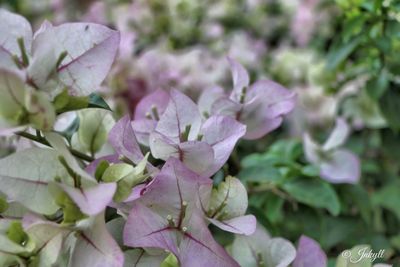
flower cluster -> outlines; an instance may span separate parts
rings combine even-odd
[[[270,80],[260,80],[250,86],[248,73],[239,63],[229,58],[233,80],[233,90],[226,90],[216,86],[204,92],[197,103],[176,89],[157,90],[143,98],[136,107],[133,116],[125,115],[110,129],[107,137],[114,153],[94,158],[106,141],[105,137],[113,120],[104,111],[87,109],[92,105],[90,95],[98,90],[113,62],[119,43],[119,33],[100,25],[88,23],[76,23],[54,26],[46,21],[34,35],[29,22],[17,15],[1,9],[0,16],[3,23],[1,29],[1,118],[4,123],[2,133],[7,134],[14,132],[22,136],[35,137],[35,141],[51,148],[34,145],[1,160],[0,178],[3,206],[1,224],[0,261],[2,265],[17,264],[33,266],[120,266],[132,264],[150,266],[157,266],[163,262],[176,261],[181,266],[238,266],[245,258],[235,253],[231,256],[214,238],[208,227],[210,224],[239,236],[252,236],[256,230],[256,217],[246,214],[248,203],[246,187],[237,178],[228,176],[215,187],[210,178],[222,168],[240,139],[258,139],[281,125],[283,116],[294,108],[295,94]],[[72,117],[79,121],[75,134],[68,136],[66,129],[56,132],[58,117],[80,108],[78,116]],[[282,240],[292,255],[284,259],[272,259],[287,264],[294,260],[295,250],[289,242]],[[271,260],[267,254],[272,252],[267,248],[256,257],[258,262]],[[110,211],[114,211],[114,218],[105,220]],[[37,136],[30,134],[30,129],[36,129]]]
[[[383,257],[388,261],[399,247],[398,236],[384,233],[395,233],[400,212],[393,203],[400,199],[396,187],[373,181],[381,166],[373,160],[387,157],[384,172],[394,186],[400,167],[390,165],[397,152],[376,149],[382,144],[397,145],[395,134],[381,129],[390,124],[399,125],[393,113],[396,105],[385,97],[388,108],[372,99],[384,93],[388,84],[398,83],[396,76],[384,69],[393,62],[381,54],[382,64],[372,63],[383,74],[369,76],[365,70],[326,72],[330,65],[339,68],[347,57],[363,39],[357,38],[325,60],[322,55],[327,43],[340,46],[330,35],[333,29],[326,24],[338,10],[318,0],[290,1],[231,0],[209,1],[165,0],[107,1],[50,0],[18,2],[13,9],[27,15],[32,23],[23,17],[0,7],[0,266],[59,267],[121,267],[125,266],[162,267],[201,267],[205,266],[238,267],[326,267],[334,262],[329,256],[355,244],[354,239],[370,240],[373,248],[379,243],[392,248]],[[342,252],[337,259],[336,266],[389,267],[384,264],[375,264],[362,253],[373,250],[363,244]],[[342,39],[348,40],[368,20],[355,20]],[[374,38],[383,27],[383,35],[395,28],[388,20],[371,32],[368,38]],[[364,4],[361,13],[380,9],[378,1],[374,5]],[[37,24],[49,8],[55,13],[45,17],[52,20]],[[389,47],[383,36],[378,49]],[[380,21],[384,12],[376,11],[376,20]],[[6,8],[13,8],[12,1],[7,1]],[[368,233],[357,233],[368,226]],[[3,155],[3,143],[7,148]]]

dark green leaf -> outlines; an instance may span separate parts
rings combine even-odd
[[[383,70],[378,77],[375,77],[369,80],[366,85],[366,89],[368,94],[371,98],[376,100],[378,99],[384,94],[388,87],[389,83],[388,75],[387,71]]]
[[[290,194],[293,198],[302,203],[318,208],[323,208],[327,209],[330,213],[334,215],[338,215],[340,211],[340,205],[339,200],[335,191],[331,185],[324,181],[319,179],[314,179],[300,178],[286,183],[282,186],[284,190]]]
[[[93,108],[100,108],[104,109],[112,111],[111,110],[111,109],[104,99],[99,95],[94,93],[89,96],[89,102],[88,107]]]
[[[278,183],[282,178],[282,176],[277,168],[273,166],[270,162],[264,160],[259,162],[259,165],[256,165],[245,168],[238,174],[238,178],[243,181],[256,182],[267,182]]]
[[[400,94],[399,90],[395,89],[390,89],[385,92],[380,99],[379,103],[380,105],[381,111],[386,120],[392,130],[397,131],[400,129]]]
[[[395,182],[397,183],[389,184],[387,185],[380,190],[376,192],[373,196],[372,200],[374,204],[380,206],[389,210],[395,214],[398,218],[400,220],[400,183]]]
[[[329,70],[333,70],[337,68],[341,63],[345,61],[348,57],[358,46],[361,42],[362,40],[361,36],[357,36],[359,37],[354,38],[350,41],[344,44],[341,44],[334,47],[330,50],[328,55],[326,68]]]

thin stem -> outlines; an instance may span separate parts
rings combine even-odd
[[[26,138],[44,145],[51,147],[50,143],[45,139],[46,138],[36,136],[26,132],[17,132],[16,135]],[[94,161],[94,158],[85,154],[81,152],[76,150],[69,147],[69,151],[70,151],[72,155],[85,161],[90,162]]]

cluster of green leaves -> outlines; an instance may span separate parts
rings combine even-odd
[[[344,18],[342,17],[339,26],[341,29],[335,37],[333,43],[327,56],[327,67],[328,71],[334,71],[341,74],[345,77],[345,81],[352,80],[363,75],[367,76],[368,81],[362,93],[372,101],[377,103],[382,113],[390,127],[396,131],[400,129],[400,120],[397,114],[398,108],[400,104],[399,79],[399,69],[400,56],[398,52],[400,45],[400,2],[397,0],[354,0],[350,1],[336,0],[338,6],[342,9]]]
[[[247,156],[241,161],[242,169],[237,176],[248,185],[250,211],[274,234],[282,236],[295,240],[299,235],[304,234],[314,238],[319,241],[322,247],[329,255],[333,265],[339,252],[359,244],[370,244],[374,251],[385,248],[385,261],[399,252],[399,236],[397,232],[399,225],[399,208],[397,204],[400,200],[400,186],[391,183],[376,191],[371,190],[361,185],[344,184],[340,185],[333,185],[321,179],[317,168],[306,163],[301,142],[297,140],[283,140],[274,143],[266,152]],[[390,216],[390,223],[386,220]]]

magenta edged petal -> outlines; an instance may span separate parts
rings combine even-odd
[[[162,217],[141,203],[135,203],[126,222],[123,234],[124,244],[131,247],[159,248],[166,249],[175,254],[178,254],[177,245],[177,241],[174,235],[175,230],[169,229],[166,218]]]
[[[58,52],[57,49],[62,49],[67,50],[68,54],[67,58],[57,70],[60,78],[64,84],[80,94],[87,95],[98,89],[108,73],[115,58],[119,46],[120,38],[119,32],[111,30],[101,25],[86,23],[69,23],[54,27],[54,34],[53,38],[57,38],[62,43],[56,44],[58,55],[63,51]]]
[[[211,192],[212,180],[206,177],[197,174],[184,165],[182,162],[175,158],[171,157],[167,161],[152,183],[150,183],[146,189],[144,201],[147,203],[155,203],[165,208],[165,212],[171,212],[173,216],[174,214],[180,212],[180,202],[176,199],[180,197],[184,200],[190,202],[197,200],[195,196],[198,196],[200,191],[200,186],[205,186],[209,187]],[[206,199],[205,197],[201,199]]]
[[[257,223],[256,218],[252,215],[247,215],[239,217],[228,220],[223,221],[219,221],[215,219],[208,218],[209,221],[216,226],[223,230],[237,234],[250,235],[252,235],[255,231]]]
[[[206,121],[203,125],[201,131],[204,136],[202,140],[207,143],[213,148],[214,152],[214,165],[212,169],[210,169],[207,175],[211,175],[220,169],[227,160],[232,152],[238,140],[245,134],[246,130],[246,126],[238,122],[234,119],[230,117],[226,116],[213,116]]]
[[[103,211],[112,200],[113,197],[116,190],[116,183],[105,183],[101,184],[95,185],[89,188],[81,189],[62,184],[58,184],[63,190],[71,198],[84,214],[91,215],[96,215]]]
[[[124,256],[119,246],[109,233],[107,230],[104,219],[104,214],[101,214],[95,217],[90,227],[80,232],[77,236],[77,240],[72,253],[70,265],[73,266],[114,267],[122,267],[124,264]]]
[[[316,241],[304,235],[300,237],[298,246],[297,253],[296,257],[293,263],[293,267],[327,267],[327,256]]]
[[[359,159],[356,155],[349,151],[344,149],[338,149],[331,154],[331,159],[328,161],[323,161],[320,166],[321,170],[321,177],[328,181],[332,183],[349,183],[353,184],[358,182],[360,178],[360,163]]]
[[[188,140],[196,140],[201,124],[202,119],[199,111],[197,106],[191,99],[175,89],[170,92],[170,100],[168,105],[164,113],[161,117],[157,125],[155,130],[161,134],[167,137],[176,143],[180,142],[180,137],[185,131],[186,127],[190,125],[191,128]]]
[[[161,116],[164,112],[169,102],[169,94],[166,90],[159,89],[154,92],[148,95],[141,100],[138,104],[135,110],[134,119],[136,120],[141,119],[145,119],[147,118],[147,114],[152,114],[152,107],[158,108],[157,109],[158,115]]]
[[[117,122],[111,130],[109,134],[109,141],[117,153],[128,158],[133,162],[137,164],[144,158],[143,153],[141,152],[139,144],[137,142],[134,131],[133,131],[130,119],[128,115],[126,115]]]
[[[180,245],[180,252],[177,256],[182,267],[202,267],[207,266],[230,267],[239,267],[239,264],[226,252],[224,248],[215,241],[206,224],[203,217],[199,213],[194,213],[187,227],[188,229],[183,238]]]

